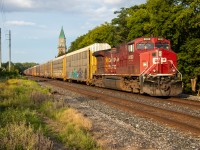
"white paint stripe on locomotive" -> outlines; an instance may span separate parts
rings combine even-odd
[[[155,76],[173,76],[175,74],[150,74],[148,75]]]

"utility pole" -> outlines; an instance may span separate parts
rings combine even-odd
[[[1,43],[1,27],[0,29],[0,69],[2,66],[2,54],[1,56],[2,51],[1,46],[2,48]]]
[[[9,71],[11,71],[11,30],[9,30]]]

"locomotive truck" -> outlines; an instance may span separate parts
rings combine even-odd
[[[127,43],[122,44],[115,48],[111,48],[109,44],[103,43],[96,43],[94,44],[67,54],[52,60],[48,62],[25,70],[25,75],[30,75],[46,77],[53,78],[60,78],[64,80],[71,81],[78,81],[85,82],[89,85],[95,85],[95,86],[108,88],[143,94],[148,94],[152,96],[176,96],[182,92],[182,75],[177,68],[177,56],[175,52],[171,49],[170,41],[164,38],[160,37],[141,37]]]

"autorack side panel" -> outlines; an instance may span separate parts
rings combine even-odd
[[[51,61],[49,61],[46,63],[45,76],[45,77],[49,77],[47,78],[51,77]]]
[[[92,79],[92,75],[96,70],[96,59],[93,55],[92,57],[92,53],[101,50],[105,50],[111,47],[110,46],[110,45],[106,43],[96,43],[91,45],[75,51],[67,54],[66,63],[66,71],[67,79],[75,80],[79,81],[90,82]]]
[[[68,54],[67,53],[66,60],[66,78],[71,80],[84,81],[84,82],[88,80],[89,78],[89,49],[85,48],[87,49],[83,49],[80,51],[76,51],[72,53]]]
[[[32,75],[35,76],[36,76],[36,67],[35,65],[32,69]]]
[[[27,75],[32,75],[32,68],[30,68],[26,70],[23,72]]]
[[[38,76],[44,77],[45,69],[45,64],[41,64],[39,68],[40,70],[40,75]]]
[[[66,59],[66,55],[63,59],[63,69],[62,74],[63,78],[62,76],[63,80],[65,80],[67,79],[66,72],[66,62],[67,64]]]
[[[40,65],[37,65],[36,68],[36,76],[40,76]]]
[[[52,67],[53,78],[63,78],[63,58],[66,56],[64,55],[62,56],[57,58],[52,61],[52,66],[53,68]]]
[[[43,73],[43,77],[45,77],[46,65],[46,63],[43,64],[44,69]]]
[[[91,81],[93,74],[96,72],[97,68],[97,59],[93,56],[93,52],[91,51],[89,51],[89,59],[90,57],[89,62],[90,60],[89,65],[89,80]]]
[[[50,64],[50,78],[53,78],[53,61],[51,61]]]

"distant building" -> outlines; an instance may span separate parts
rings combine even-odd
[[[60,56],[66,53],[67,48],[66,44],[66,40],[63,28],[62,26],[59,38],[58,47],[58,56]]]

